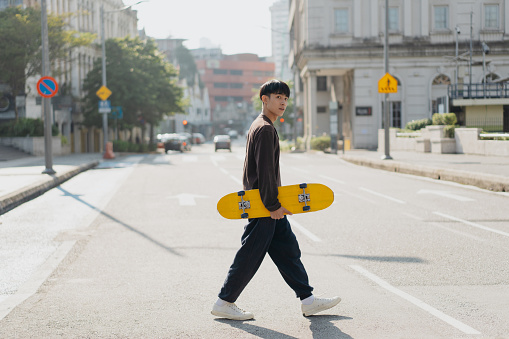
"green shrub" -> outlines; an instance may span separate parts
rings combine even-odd
[[[322,136],[318,137],[315,137],[311,139],[311,149],[314,150],[319,150],[323,151],[331,146],[331,140],[330,136]]]
[[[414,120],[407,123],[405,127],[405,130],[416,131],[420,130],[425,127],[432,124],[432,120],[430,119],[422,119],[420,120]]]
[[[127,152],[128,150],[128,148],[129,142],[121,140],[114,140],[113,143],[113,151],[116,152]]]
[[[455,136],[455,130],[456,126],[454,125],[448,125],[444,127],[444,136],[447,138],[454,138]]]
[[[44,122],[40,119],[24,118],[20,118],[16,121],[12,121],[5,123],[0,126],[0,135],[10,137],[44,137]],[[56,125],[52,125],[52,136],[59,136],[59,130]]]
[[[456,114],[452,113],[434,113],[432,117],[433,125],[456,125],[457,121],[457,119]]]

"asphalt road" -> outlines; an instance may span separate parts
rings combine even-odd
[[[135,156],[104,163],[98,168],[83,173],[41,196],[3,215],[0,226],[0,338],[70,337],[251,338],[509,338],[509,196],[475,188],[356,166],[326,154],[283,154],[281,159],[283,184],[318,182],[328,185],[335,193],[335,203],[325,211],[291,216],[291,223],[300,243],[303,261],[317,295],[338,295],[343,299],[339,306],[318,316],[306,318],[301,315],[300,304],[268,257],[236,304],[256,314],[255,320],[242,322],[214,319],[210,310],[240,242],[244,222],[221,219],[214,206],[221,196],[240,189],[244,147],[236,144],[232,153],[225,151],[214,152],[212,145],[194,146],[192,152]]]

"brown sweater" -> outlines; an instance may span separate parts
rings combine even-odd
[[[262,202],[269,211],[275,211],[281,207],[278,198],[278,188],[281,184],[279,164],[280,151],[278,134],[273,124],[269,118],[261,114],[254,120],[247,135],[246,153],[243,172],[243,185],[245,190],[254,189],[259,189]]]

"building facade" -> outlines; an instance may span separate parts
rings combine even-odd
[[[274,77],[275,66],[273,62],[268,62],[254,54],[247,54],[225,55],[221,54],[219,58],[196,59],[196,63],[200,76],[202,82],[208,90],[211,110],[211,119],[215,134],[219,134],[232,129],[236,130],[242,134],[254,116],[258,113],[253,108],[252,98],[256,94],[263,83]],[[204,55],[203,50],[199,54]]]
[[[293,76],[288,65],[288,56],[290,49],[290,45],[288,29],[289,4],[289,0],[280,0],[275,2],[270,8],[271,16],[271,28],[272,50],[272,57],[275,64],[275,77],[284,81],[291,80]]]
[[[430,118],[433,113],[455,112],[461,125],[466,126],[483,111],[499,118],[502,125],[507,116],[508,96],[501,89],[502,97],[486,97],[476,89],[496,84],[494,88],[502,88],[509,75],[509,0],[475,0],[467,1],[427,0],[389,0],[387,25],[389,37],[389,73],[398,80],[398,92],[389,95],[390,118],[392,127],[404,127],[408,121]],[[307,141],[314,135],[330,134],[330,103],[335,101],[339,103],[340,130],[355,148],[377,148],[377,131],[382,127],[384,94],[378,93],[378,81],[384,74],[384,38],[386,29],[384,0],[290,0],[289,24],[291,47],[289,62],[294,74],[297,96],[296,105],[304,119],[304,135]],[[489,47],[489,53],[483,48],[483,43]]]
[[[89,46],[76,48],[70,51],[68,58],[55,62],[51,74],[60,74],[55,77],[59,85],[59,94],[52,99],[52,123],[57,125],[62,135],[69,140],[72,152],[97,152],[102,151],[102,133],[101,129],[92,128],[88,129],[80,125],[83,120],[81,101],[84,95],[83,88],[83,82],[90,70],[92,70],[94,61],[101,57],[101,49],[97,47],[101,40],[101,6],[104,10],[105,39],[130,36],[134,37],[138,35],[136,11],[126,8],[122,0],[47,0],[47,11],[56,15],[71,14],[66,18],[69,30],[92,33],[96,34],[97,39],[93,45]],[[36,118],[42,118],[41,99],[37,93],[36,86],[39,77],[27,79],[26,97],[19,100],[23,104],[21,117]],[[22,6],[40,6],[41,0],[24,0]],[[20,1],[14,1],[8,0],[9,3],[13,2],[18,6]]]

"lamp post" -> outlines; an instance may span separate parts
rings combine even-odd
[[[52,128],[50,98],[42,97],[42,104],[44,120],[45,150],[45,161],[46,169],[41,173],[51,175],[56,173],[52,167]],[[48,29],[47,18],[47,5],[46,0],[41,0],[41,23],[42,45],[42,76],[48,76],[50,72],[49,55]]]
[[[392,157],[390,155],[390,123],[389,97],[389,93],[385,93],[384,104],[384,147],[385,153],[382,157],[383,160],[392,160]],[[385,33],[384,56],[385,65],[384,69],[386,75],[389,71],[389,31],[388,27],[389,21],[389,13],[388,0],[385,0]]]
[[[147,2],[149,0],[143,0],[135,3],[131,5],[126,6],[118,10],[116,10],[105,12],[104,7],[104,3],[101,4],[100,11],[101,31],[102,63],[102,86],[107,87],[106,66],[106,61],[105,38],[105,29],[104,14],[109,13],[120,12],[128,9],[138,4],[143,2]],[[103,136],[104,134],[103,149],[105,153],[108,140],[108,120],[107,113],[103,113]]]

